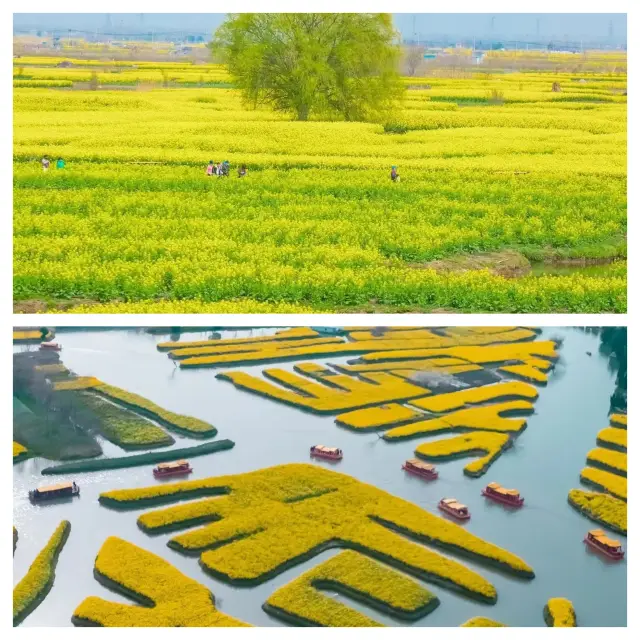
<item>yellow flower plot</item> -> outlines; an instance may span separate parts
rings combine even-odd
[[[627,430],[625,429],[613,427],[607,427],[599,432],[597,436],[597,444],[604,448],[609,448],[623,452],[627,452]]]
[[[518,365],[506,365],[499,368],[499,370],[503,371],[523,380],[534,382],[541,384],[546,384],[548,377],[547,373],[534,363],[537,362],[542,362],[545,368],[549,363],[539,360],[530,361],[530,360]]]
[[[299,626],[356,627],[383,626],[365,615],[323,594],[323,590],[338,592],[393,617],[408,620],[416,620],[426,615],[438,606],[439,600],[415,581],[388,567],[351,550],[343,552],[305,573],[295,580],[274,592],[263,605],[263,609],[269,614]]]
[[[449,348],[424,348],[406,343],[397,347],[393,352],[384,352],[380,350],[362,355],[360,360],[367,363],[385,361],[390,362],[395,361],[432,358],[441,356],[448,357],[455,357],[471,363],[482,364],[499,363],[514,360],[528,360],[532,357],[538,357],[542,359],[556,360],[558,356],[555,343],[551,341],[534,341],[516,342],[512,344],[491,344],[480,346],[453,346]]]
[[[485,617],[475,617],[470,619],[461,625],[461,627],[505,627],[508,626],[501,623]]]
[[[622,452],[602,448],[598,447],[590,451],[587,455],[587,464],[595,466],[619,475],[626,477],[627,473],[627,454]]]
[[[76,377],[71,379],[59,381],[54,383],[53,387],[55,391],[63,391],[80,390],[94,388],[102,384],[101,381],[94,377]]]
[[[425,434],[435,434],[449,431],[466,430],[481,430],[503,432],[518,433],[526,427],[526,420],[521,418],[506,417],[502,414],[515,414],[532,413],[534,409],[532,402],[520,400],[510,401],[463,409],[436,417],[393,428],[386,432],[383,437],[386,441],[394,441],[416,437]]]
[[[495,587],[472,569],[428,548],[432,546],[525,578],[534,577],[532,568],[518,557],[419,507],[348,476],[307,464],[287,464],[240,475],[224,476],[143,488],[111,491],[100,495],[100,503],[115,508],[138,508],[200,498],[197,502],[175,505],[144,513],[138,519],[138,525],[149,534],[203,526],[177,535],[168,542],[171,548],[189,554],[200,554],[200,565],[215,577],[237,585],[256,585],[328,548],[347,547],[419,577],[482,601],[496,602],[497,594]]]
[[[34,369],[46,375],[49,374],[61,374],[69,372],[64,364],[60,363],[51,363],[53,364],[35,365]]]
[[[186,576],[160,557],[117,537],[109,537],[102,546],[96,558],[94,572],[96,579],[110,589],[120,593],[138,602],[139,606],[112,602],[92,596],[84,600],[73,613],[72,622],[77,626],[126,627],[244,627],[249,625],[216,610],[214,596],[205,586]]]
[[[565,598],[550,598],[544,608],[544,616],[546,624],[550,627],[576,627],[577,625],[575,612],[571,601]]]
[[[627,416],[623,414],[613,414],[610,418],[611,426],[599,432],[597,441],[601,446],[590,451],[587,456],[587,465],[580,474],[580,481],[603,492],[599,493],[588,492],[576,489],[571,490],[568,497],[569,504],[589,518],[626,536],[627,526],[627,467],[626,430]]]
[[[264,369],[263,374],[280,385],[243,372],[219,373],[216,377],[233,383],[236,387],[303,409],[319,413],[335,413],[353,408],[380,404],[427,395],[431,393],[428,389],[412,384],[388,373],[378,372],[363,374],[358,378],[337,374],[322,377],[315,380],[280,369]]]
[[[285,340],[253,343],[253,342],[236,344],[234,343],[228,344],[224,341],[219,341],[218,345],[203,346],[191,348],[182,348],[171,350],[168,356],[174,360],[189,360],[210,355],[221,355],[229,358],[230,363],[234,358],[242,361],[244,353],[248,359],[256,359],[256,357],[264,354],[266,359],[272,359],[279,353],[284,359],[293,353],[304,352],[313,353],[316,346],[321,350],[328,345],[345,345],[344,339],[339,337],[317,337],[300,340]],[[329,352],[341,348],[328,346]]]
[[[590,467],[586,467],[581,471],[580,478],[582,483],[593,487],[597,489],[608,493],[625,501],[627,500],[627,478],[598,468]]]
[[[162,342],[157,345],[157,349],[161,351],[187,349],[203,347],[226,345],[239,345],[280,341],[295,342],[302,339],[315,338],[319,336],[318,332],[308,327],[297,327],[278,331],[273,335],[248,337],[244,338],[238,338],[211,340],[209,339],[205,340],[177,342]]]
[[[447,351],[460,345],[469,345],[470,349],[479,348],[496,343],[515,343],[520,346],[511,351],[506,350],[506,345],[493,345],[502,347],[497,354],[500,360],[508,360],[519,357],[520,352],[530,353],[532,348],[522,351],[526,341],[535,337],[535,332],[527,329],[517,329],[496,334],[471,334],[463,336],[442,336],[426,331],[418,331],[408,332],[417,335],[397,338],[403,332],[393,332],[380,338],[373,336],[366,340],[347,341],[341,337],[319,338],[311,338],[307,340],[287,341],[274,340],[252,343],[236,344],[221,340],[210,346],[174,350],[169,353],[170,358],[181,360],[180,367],[219,366],[229,366],[246,363],[290,360],[308,356],[313,357],[368,354],[379,355],[377,359],[384,360],[387,352],[393,352],[391,359],[397,359],[395,356],[407,349],[414,350],[417,358],[444,355],[456,356],[458,353]],[[469,360],[462,351],[459,356],[464,360]],[[533,351],[547,352],[544,346]],[[423,356],[425,350],[432,350]],[[411,351],[407,357],[412,358]],[[470,351],[472,358],[475,352]]]
[[[14,627],[27,617],[44,599],[52,587],[55,577],[55,569],[59,555],[63,548],[70,532],[70,523],[63,520],[56,529],[46,545],[38,555],[25,575],[13,589],[13,621]],[[14,545],[16,533],[14,528]]]
[[[610,424],[613,426],[626,429],[627,427],[627,414],[612,414],[610,417]]]
[[[22,460],[26,457],[28,457],[29,453],[26,447],[19,443],[13,441],[13,460],[14,464]]]
[[[478,477],[484,474],[494,462],[509,445],[511,439],[507,434],[484,431],[480,431],[444,439],[440,439],[426,442],[418,446],[415,451],[416,455],[429,461],[448,460],[471,456],[481,456],[480,458],[466,465],[463,470],[464,474],[473,477]]]
[[[483,368],[478,365],[465,362],[459,358],[435,357],[427,359],[385,362],[366,364],[339,364],[333,365],[335,369],[347,373],[358,374],[363,372],[382,371],[389,371],[394,372],[398,370],[405,371],[436,371],[447,374],[453,374],[471,371],[478,371]]]
[[[396,403],[392,403],[369,408],[361,409],[338,415],[335,420],[337,425],[360,431],[374,430],[412,421],[420,418],[423,414],[411,408]]]
[[[13,331],[13,344],[19,343],[40,342],[42,341],[42,334],[40,330],[19,330],[17,331]]]
[[[494,400],[505,400],[522,399],[532,401],[537,399],[538,393],[535,387],[521,382],[514,381],[495,384],[435,395],[430,397],[411,401],[410,405],[435,413],[441,413],[461,408],[467,405],[478,404]]]
[[[627,535],[627,503],[608,494],[583,491],[578,489],[573,489],[569,492],[568,501],[573,507],[589,518],[623,535]]]

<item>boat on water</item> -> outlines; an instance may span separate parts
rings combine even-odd
[[[316,457],[331,460],[337,461],[343,459],[343,453],[341,449],[333,447],[329,447],[322,445],[315,445],[310,448],[310,453],[311,457]]]
[[[59,343],[53,342],[44,342],[40,344],[39,350],[46,351],[61,351],[62,349],[61,345]]]
[[[191,473],[193,470],[187,460],[183,460],[176,461],[158,464],[153,470],[154,477],[158,478],[169,477],[179,475],[185,475]]]
[[[407,472],[427,480],[434,480],[438,478],[438,473],[434,465],[420,460],[416,458],[413,458],[408,460],[403,464],[402,469]]]
[[[74,482],[67,482],[38,488],[30,491],[28,493],[30,501],[37,502],[49,500],[57,498],[79,496],[80,492],[78,485]]]
[[[612,559],[619,560],[623,558],[625,554],[619,541],[610,539],[603,530],[597,529],[589,531],[584,539],[584,542],[591,547],[604,555]]]
[[[524,498],[521,497],[519,491],[512,489],[507,489],[495,482],[491,482],[481,491],[482,495],[497,502],[520,508],[524,503]]]
[[[460,503],[454,498],[444,498],[439,501],[438,508],[454,518],[461,520],[466,520],[470,519],[470,514],[466,505]]]

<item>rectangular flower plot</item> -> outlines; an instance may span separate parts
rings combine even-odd
[[[482,370],[481,366],[469,363],[459,358],[447,357],[435,357],[421,360],[412,360],[385,362],[365,364],[339,364],[333,365],[334,368],[345,373],[356,374],[365,372],[380,371],[409,370],[420,371],[438,371],[451,374],[468,371]]]
[[[323,591],[337,592],[347,597],[365,604],[390,616],[406,620],[414,620],[424,617],[440,604],[437,598],[415,581],[392,569],[353,551],[345,551],[307,572],[273,593],[262,607],[267,613],[299,626],[352,627],[383,626],[367,616],[323,593]]]
[[[297,344],[262,343],[236,346],[226,345],[224,340],[215,346],[199,348],[192,350],[181,349],[170,352],[170,356],[180,359],[180,367],[217,366],[228,366],[248,363],[282,361],[306,357],[337,356],[355,354],[371,354],[379,352],[386,353],[392,351],[396,354],[406,350],[416,351],[419,355],[426,350],[448,349],[466,345],[470,348],[479,348],[485,345],[502,346],[502,343],[516,343],[524,345],[523,341],[533,340],[536,336],[535,332],[527,329],[520,329],[499,334],[488,335],[450,336],[435,335],[431,332],[412,331],[417,335],[403,339],[395,337],[402,332],[392,332],[380,337],[362,335],[368,339],[347,341],[340,338],[317,338],[309,340],[312,344],[301,345]],[[431,357],[437,355],[458,355],[454,353],[435,353],[416,357]],[[465,356],[461,355],[463,359],[469,361]],[[409,353],[408,360],[413,357]]]
[[[614,427],[607,427],[599,432],[597,436],[597,444],[604,448],[609,448],[623,452],[627,452],[627,431],[628,430]]]
[[[335,421],[337,425],[360,431],[374,430],[413,421],[422,418],[424,414],[411,408],[396,403],[392,403],[369,408],[361,409],[338,415]]]
[[[441,413],[461,408],[467,405],[480,404],[488,401],[521,399],[532,401],[537,400],[538,392],[533,386],[520,382],[502,382],[502,383],[466,389],[449,393],[445,393],[410,401],[410,405],[435,413]]]
[[[594,467],[586,467],[581,470],[580,480],[583,484],[591,486],[597,489],[608,493],[623,500],[627,501],[627,478],[617,474]]]
[[[534,408],[532,403],[524,400],[515,400],[476,407],[462,409],[443,415],[391,429],[384,434],[383,438],[388,441],[400,440],[417,437],[424,434],[433,434],[451,431],[472,430],[518,433],[526,427],[526,419],[511,417],[506,417],[502,414],[512,415],[533,413]]]
[[[283,341],[294,343],[299,340],[319,337],[319,333],[311,328],[303,327],[298,327],[277,331],[274,335],[256,336],[241,338],[210,339],[194,341],[162,342],[157,345],[158,351],[177,350],[190,348],[207,347],[214,347],[223,344],[228,346],[233,345],[242,345],[260,343],[273,343]]]
[[[595,466],[619,475],[626,477],[627,473],[627,454],[622,452],[602,448],[598,447],[590,451],[587,455],[587,463],[592,466]]]
[[[496,590],[490,582],[471,568],[431,550],[430,545],[464,557],[466,561],[477,561],[522,578],[533,578],[533,570],[520,558],[417,506],[349,476],[307,464],[288,464],[239,475],[216,477],[145,488],[111,491],[100,495],[100,502],[108,507],[125,509],[180,503],[143,513],[138,520],[139,526],[148,533],[187,530],[174,536],[168,543],[170,547],[190,555],[200,555],[200,565],[214,577],[232,584],[249,586],[259,584],[329,548],[340,547],[352,549],[419,578],[462,593],[483,602],[496,602]]]
[[[482,346],[454,346],[443,348],[425,348],[408,345],[400,346],[392,352],[386,352],[379,350],[361,356],[361,361],[366,363],[405,360],[413,360],[431,358],[441,356],[459,358],[467,362],[478,364],[505,363],[509,361],[522,361],[537,357],[554,361],[558,358],[555,341],[532,341],[520,342],[515,340],[513,344],[490,344]]]
[[[279,384],[241,372],[221,373],[217,374],[218,378],[229,381],[239,388],[309,411],[321,413],[336,413],[352,408],[369,406],[428,395],[429,390],[402,380],[388,373],[378,372],[363,374],[362,379],[339,375],[323,377],[315,380],[280,369],[267,369],[264,374]]]

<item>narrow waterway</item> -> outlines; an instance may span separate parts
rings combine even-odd
[[[442,600],[438,608],[413,626],[456,626],[473,616],[484,615],[512,626],[544,626],[542,610],[548,598],[563,596],[573,601],[580,626],[626,626],[626,560],[616,564],[586,550],[582,538],[594,524],[573,510],[566,501],[569,489],[580,486],[578,480],[587,452],[595,446],[596,433],[608,424],[609,398],[614,388],[614,375],[607,369],[607,360],[598,353],[598,337],[573,329],[544,329],[542,337],[564,337],[560,360],[535,405],[536,410],[514,448],[502,456],[482,479],[469,479],[461,473],[468,459],[439,464],[440,478],[431,484],[406,475],[399,469],[421,439],[388,445],[374,433],[359,434],[335,427],[333,417],[317,416],[235,389],[231,383],[216,379],[216,369],[181,370],[154,346],[170,337],[131,330],[103,331],[66,331],[57,337],[63,346],[61,361],[78,375],[90,375],[146,397],[168,409],[203,419],[218,427],[218,437],[235,440],[235,449],[192,459],[193,479],[214,475],[241,473],[277,464],[308,461],[308,446],[319,443],[343,448],[345,459],[333,468],[435,512],[438,499],[452,495],[469,506],[473,518],[464,526],[474,533],[519,555],[533,567],[537,576],[531,581],[518,580],[464,560],[496,586],[499,600],[495,606],[479,604],[438,587],[427,585]],[[189,576],[210,587],[221,611],[256,625],[271,626],[282,624],[262,611],[261,606],[271,592],[338,551],[330,551],[255,588],[234,588],[210,577],[201,570],[196,559],[183,556],[165,546],[171,534],[149,537],[136,527],[137,511],[121,513],[99,506],[98,494],[109,489],[146,486],[154,483],[150,466],[57,477],[61,480],[74,479],[82,487],[82,497],[63,504],[30,505],[26,491],[49,481],[39,471],[53,462],[35,458],[14,466],[14,523],[20,535],[14,558],[14,583],[18,582],[62,518],[71,521],[71,534],[58,562],[54,587],[44,601],[21,625],[26,626],[68,626],[74,608],[90,594],[125,603],[126,599],[103,588],[92,578],[93,563],[100,546],[109,535],[116,535],[162,556]],[[491,480],[519,489],[526,500],[524,508],[513,513],[480,497],[480,489]],[[396,621],[340,596],[335,596],[385,624],[398,625]],[[274,329],[220,331],[223,338],[274,333]],[[125,455],[117,446],[101,440],[106,456]],[[173,434],[177,446],[187,446],[195,442]],[[184,334],[182,340],[206,338],[205,332]],[[243,371],[258,374],[264,366],[242,366]],[[327,358],[319,362],[346,362],[350,358]],[[292,370],[294,363],[284,363],[281,367]]]

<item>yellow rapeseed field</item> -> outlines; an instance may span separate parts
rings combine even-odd
[[[626,310],[626,68],[620,64],[610,73],[598,72],[585,61],[577,72],[552,71],[500,73],[477,71],[462,78],[428,77],[407,79],[404,99],[378,122],[295,121],[265,108],[250,110],[221,67],[212,64],[79,61],[60,69],[63,57],[18,58],[14,63],[14,297],[17,302],[43,301],[48,306],[79,298],[78,312],[183,312],[200,309],[221,312],[383,310],[448,310],[496,312],[622,312]],[[528,275],[528,263],[614,259],[620,262],[566,274]],[[208,161],[232,163],[231,179],[205,177]],[[39,162],[43,155],[66,160],[66,168],[43,171]],[[519,272],[504,271],[504,252],[518,256]],[[401,181],[393,184],[388,175],[392,165],[397,165]],[[234,171],[245,163],[249,174],[240,181]]]

